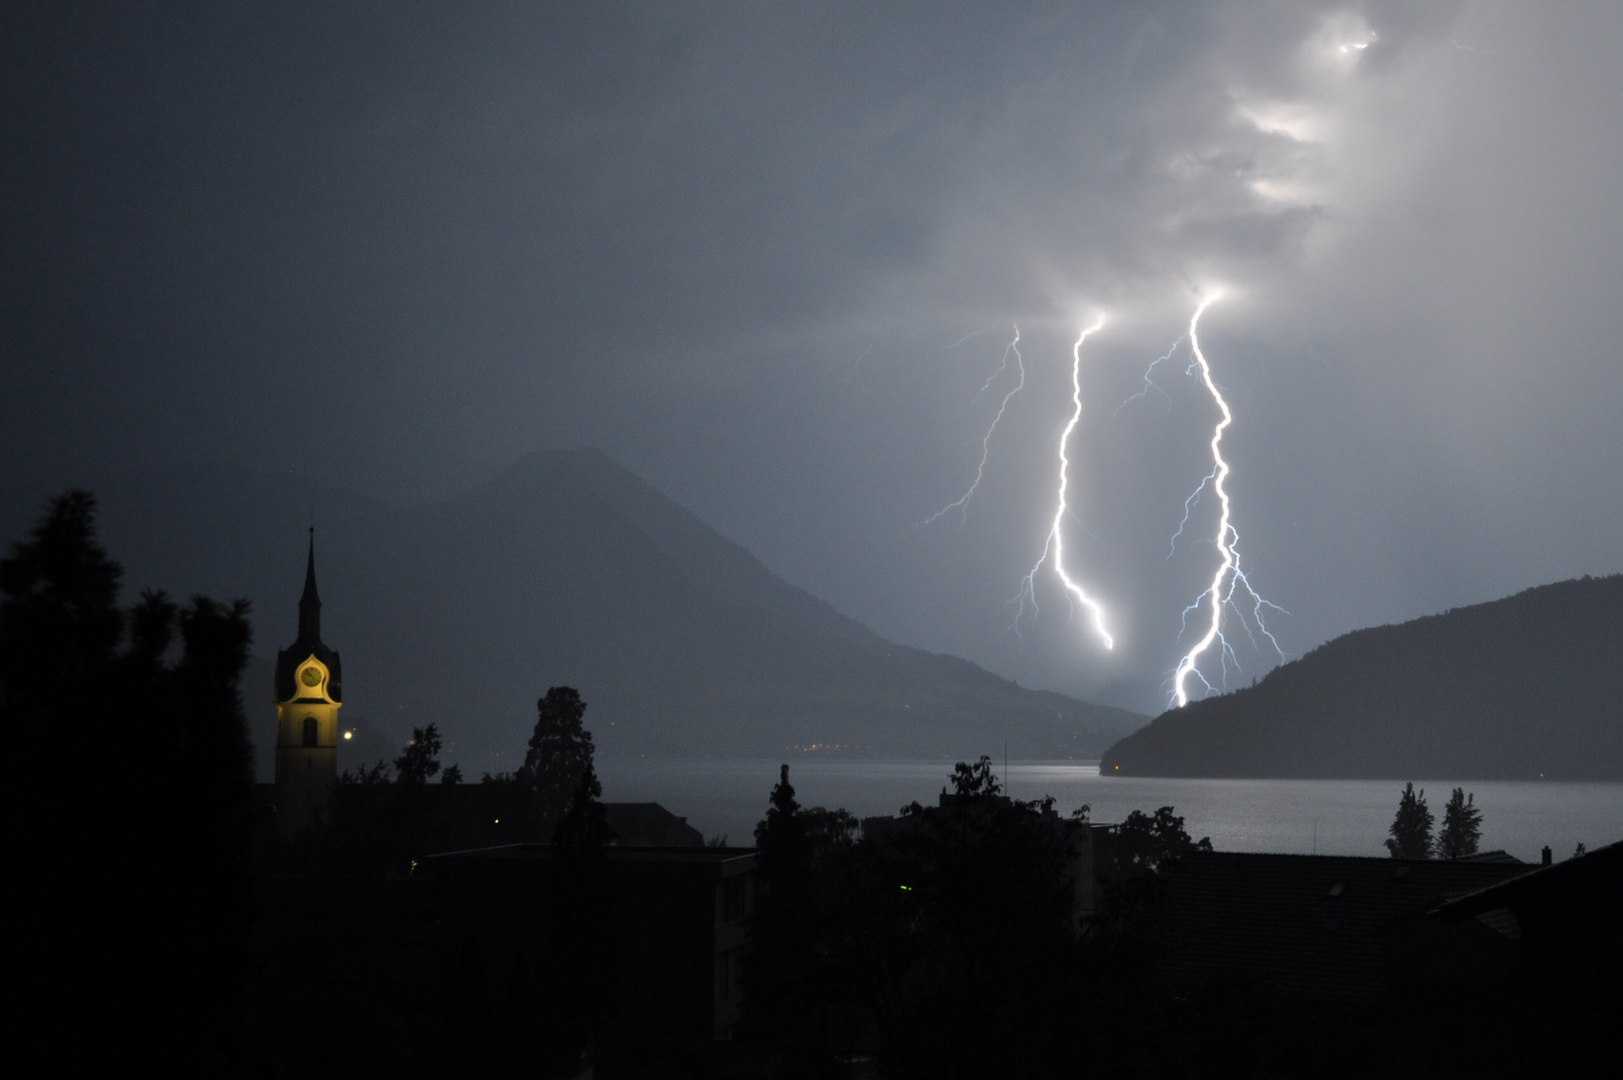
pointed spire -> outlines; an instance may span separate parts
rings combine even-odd
[[[299,602],[299,637],[320,640],[320,611],[321,603],[317,590],[314,560],[313,541],[314,529],[311,525],[306,579],[302,596]]]

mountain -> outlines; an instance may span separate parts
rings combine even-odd
[[[1102,774],[1126,776],[1623,780],[1623,575],[1575,580],[1533,588],[1511,597],[1405,623],[1351,632],[1272,672],[1257,685],[1167,712],[1109,749],[1101,761]]]
[[[776,577],[752,556],[597,450],[533,453],[493,480],[445,502],[396,508],[295,475],[200,469],[108,478],[98,483],[103,543],[128,569],[126,586],[251,599],[255,605],[256,654],[267,657],[294,638],[307,521],[314,516],[324,639],[344,655],[345,724],[360,720],[400,741],[415,727],[436,721],[464,771],[509,770],[522,759],[538,698],[552,685],[575,685],[589,704],[588,725],[606,754],[658,756],[775,756],[814,746],[865,757],[963,757],[1002,750],[1025,757],[1092,758],[1146,718],[1019,686],[963,660],[896,645]],[[0,499],[0,524],[10,538],[25,532],[46,493],[30,491]],[[270,707],[271,687],[245,688],[256,730]]]

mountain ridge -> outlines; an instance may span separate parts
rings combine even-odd
[[[1101,759],[1101,774],[1135,776],[1346,778],[1623,779],[1623,575],[1579,578],[1530,588],[1514,595],[1401,623],[1353,630],[1272,671],[1256,685],[1167,712],[1111,747]]]
[[[531,452],[499,475],[448,499],[399,508],[302,477],[214,467],[131,474],[99,482],[103,543],[127,568],[127,597],[147,587],[253,599],[257,655],[272,652],[292,638],[307,515],[314,513],[325,639],[345,655],[347,713],[398,739],[432,721],[446,734],[446,757],[474,770],[506,771],[521,761],[537,698],[551,685],[576,685],[590,705],[587,720],[603,753],[657,756],[779,756],[815,744],[869,757],[964,757],[997,751],[1005,740],[1021,756],[1091,758],[1146,717],[1020,686],[964,660],[898,645],[776,576],[747,549],[729,540],[599,450]],[[23,535],[46,492],[12,492],[0,500],[0,521],[9,540]],[[269,706],[270,687],[243,688],[252,719]]]

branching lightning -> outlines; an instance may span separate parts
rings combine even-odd
[[[1019,328],[1015,326],[1013,339],[1006,347],[999,366],[985,382],[976,396],[985,393],[1008,368],[1011,356],[1019,373],[1017,382],[1003,398],[995,415],[982,440],[982,451],[974,480],[962,496],[922,521],[920,525],[930,525],[952,510],[959,510],[962,521],[967,512],[967,505],[982,481],[989,454],[990,439],[1001,421],[1011,399],[1024,387],[1026,374],[1019,346],[1020,337]]]
[[[1072,394],[1073,412],[1059,439],[1059,478],[1056,512],[1039,558],[1025,577],[1016,599],[1022,612],[1027,601],[1036,611],[1035,576],[1052,553],[1054,570],[1059,578],[1073,607],[1079,603],[1089,611],[1094,629],[1103,640],[1107,649],[1113,649],[1113,639],[1104,626],[1103,607],[1070,577],[1064,566],[1062,523],[1068,512],[1067,497],[1069,463],[1067,449],[1069,439],[1080,420],[1082,409],[1080,382],[1080,350],[1087,338],[1103,327],[1102,319],[1081,333],[1073,347]]]
[[[1193,492],[1185,499],[1183,516],[1169,543],[1169,551],[1166,559],[1171,559],[1175,551],[1176,541],[1181,535],[1188,522],[1193,507],[1208,484],[1212,483],[1218,474],[1215,465],[1214,470],[1206,476]]]
[[[954,342],[942,348],[940,352],[944,353],[952,351],[960,347],[969,341],[975,338],[991,332],[991,329],[981,329],[966,334]]]
[[[1222,416],[1215,428],[1211,443],[1214,467],[1186,502],[1184,519],[1173,541],[1187,523],[1191,506],[1209,483],[1218,498],[1220,510],[1215,543],[1221,561],[1209,587],[1183,613],[1185,628],[1189,614],[1207,603],[1211,619],[1205,634],[1181,660],[1173,676],[1173,697],[1178,707],[1188,704],[1187,682],[1191,674],[1210,690],[1212,685],[1198,669],[1199,657],[1216,642],[1219,647],[1220,661],[1225,671],[1235,654],[1222,632],[1223,608],[1233,605],[1236,591],[1243,588],[1252,601],[1250,621],[1239,606],[1233,608],[1254,643],[1257,632],[1266,637],[1282,660],[1285,656],[1264,621],[1264,609],[1284,610],[1262,598],[1252,587],[1241,567],[1237,545],[1239,536],[1232,522],[1232,507],[1225,483],[1231,469],[1221,452],[1222,436],[1234,419],[1212,376],[1210,367],[1200,348],[1197,333],[1199,318],[1221,295],[1213,292],[1200,302],[1189,323],[1188,337],[1195,362],[1205,386],[1218,406]]]
[[[1168,400],[1166,393],[1151,377],[1155,367],[1171,358],[1184,339],[1181,338],[1174,342],[1167,352],[1150,363],[1143,375],[1144,386],[1141,390],[1125,399],[1117,408],[1112,415],[1119,416],[1124,409],[1134,401],[1146,397],[1152,389]]]

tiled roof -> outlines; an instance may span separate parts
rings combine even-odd
[[[1317,1000],[1368,1003],[1383,993],[1384,946],[1381,935],[1395,919],[1427,911],[1447,899],[1490,886],[1534,869],[1527,864],[1492,861],[1434,860],[1200,852],[1188,854],[1169,875],[1166,902],[1168,948],[1161,969],[1174,988],[1191,987],[1222,971],[1245,970],[1271,979],[1283,993]]]

